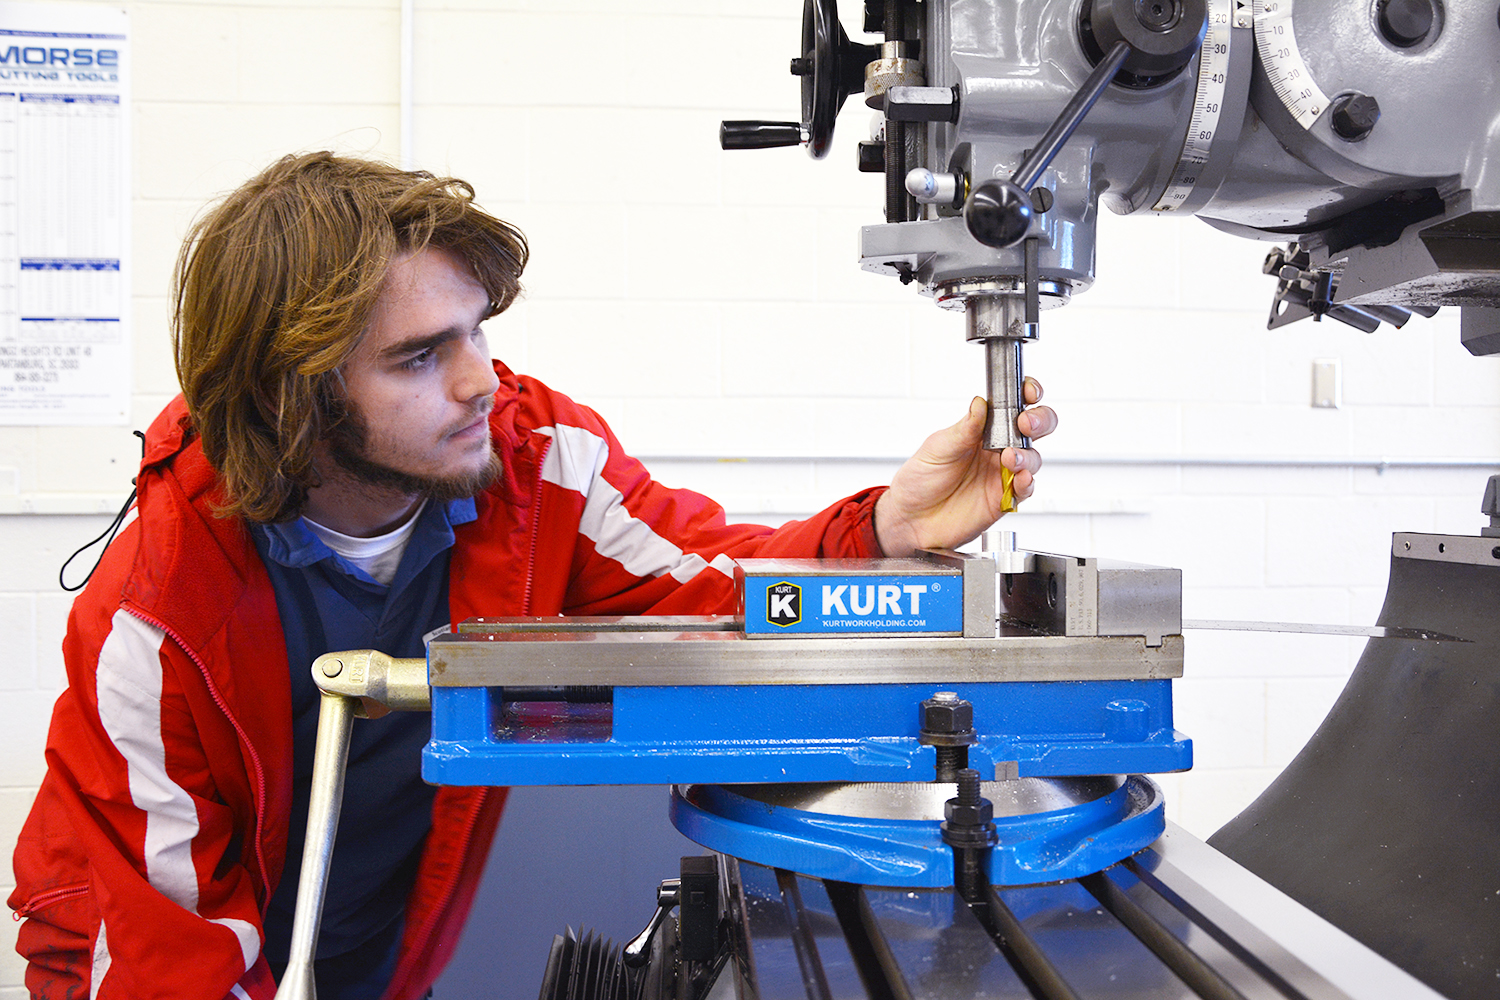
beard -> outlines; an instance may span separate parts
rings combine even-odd
[[[471,498],[494,483],[501,475],[502,465],[491,443],[487,442],[486,460],[482,466],[470,472],[444,477],[425,476],[404,471],[382,463],[370,455],[368,423],[362,413],[350,403],[327,439],[330,455],[341,469],[360,483],[376,489],[388,490],[409,496],[417,495],[440,502]],[[470,424],[489,410],[487,406],[459,426]]]

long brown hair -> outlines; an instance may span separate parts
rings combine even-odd
[[[226,197],[193,225],[176,263],[173,341],[178,377],[204,453],[223,478],[225,498],[218,512],[261,522],[283,521],[298,516],[314,484],[313,447],[344,414],[340,368],[355,349],[395,258],[434,245],[466,260],[491,298],[489,317],[507,308],[517,296],[528,250],[522,233],[476,207],[472,187],[460,180],[320,152],[285,157]]]

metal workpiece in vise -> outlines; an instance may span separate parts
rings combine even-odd
[[[391,710],[426,711],[432,707],[425,658],[398,658],[373,650],[326,653],[315,660],[310,671],[321,693],[305,842],[287,964],[275,1000],[315,1000],[314,960],[326,895],[329,869],[341,810],[353,719],[380,716]]]
[[[995,565],[996,572],[1001,575],[1029,572],[1035,567],[1029,553],[1018,547],[1015,532],[993,528],[981,534],[981,556],[992,561]]]

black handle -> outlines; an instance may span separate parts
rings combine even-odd
[[[803,126],[797,122],[781,122],[754,120],[722,121],[720,131],[720,141],[722,149],[750,149],[800,145],[803,141]]]

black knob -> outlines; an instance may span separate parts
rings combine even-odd
[[[999,249],[1013,247],[1025,239],[1030,230],[1033,208],[1030,196],[1019,186],[1009,181],[991,179],[980,184],[974,189],[964,210],[965,222],[969,232],[981,243]]]
[[[803,140],[802,124],[795,122],[779,122],[755,120],[722,121],[720,131],[721,149],[749,149],[799,145]]]
[[[1403,48],[1415,46],[1427,39],[1436,24],[1437,16],[1434,0],[1381,0],[1377,5],[1377,22],[1382,37],[1392,45]]]

